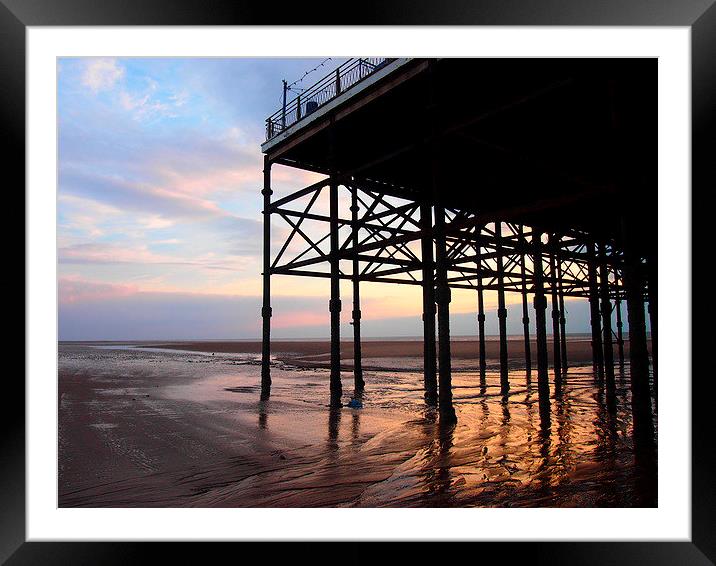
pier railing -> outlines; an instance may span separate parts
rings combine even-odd
[[[292,100],[286,103],[266,120],[266,141],[270,140],[312,113],[328,102],[368,77],[394,59],[382,58],[352,58],[343,63],[335,70],[298,95]]]

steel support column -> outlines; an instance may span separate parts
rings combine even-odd
[[[562,368],[561,357],[560,318],[558,282],[556,252],[557,245],[553,234],[549,234],[549,253],[551,284],[550,286],[552,307],[553,350],[553,366],[555,387],[558,389],[561,385],[561,372]]]
[[[621,303],[622,303],[621,299],[618,295],[615,301],[616,318],[617,332],[617,341],[619,361],[620,369],[623,369],[624,365],[624,350],[623,327],[622,312]]]
[[[622,218],[622,225],[624,244],[624,256],[623,277],[626,296],[630,347],[629,352],[632,401],[632,411],[634,420],[635,442],[639,444],[649,444],[653,439],[653,428],[650,391],[649,384],[649,364],[646,333],[644,295],[644,280],[640,258],[634,252],[631,246],[631,227],[626,218]]]
[[[540,412],[543,422],[549,421],[549,398],[550,394],[548,378],[548,364],[546,322],[546,313],[547,303],[544,290],[544,277],[542,259],[542,249],[541,234],[539,230],[533,229],[532,238],[534,253],[534,298],[535,322],[537,345],[538,387]]]
[[[599,293],[597,277],[597,265],[596,248],[594,242],[590,240],[587,252],[589,257],[588,272],[590,313],[591,336],[592,356],[593,368],[600,380],[604,375],[604,365],[601,330],[599,303]]]
[[[653,426],[651,421],[652,417],[649,381],[649,365],[646,334],[643,292],[643,282],[637,263],[631,258],[625,261],[624,272],[624,280],[627,302],[630,349],[629,353],[632,400],[632,408],[635,430],[635,437],[647,441],[651,438]]]
[[[481,253],[482,240],[480,234],[483,226],[475,226],[475,232],[477,276],[478,310],[477,319],[478,323],[479,359],[480,377],[481,385],[485,385],[486,373],[485,314],[484,295],[484,284],[482,276],[482,264]]]
[[[441,192],[445,187],[439,186],[440,174],[439,170],[441,162],[439,158],[440,148],[436,142],[437,122],[435,100],[435,61],[428,61],[428,80],[426,112],[426,121],[429,140],[426,145],[426,164],[429,164],[430,186],[431,199],[434,203],[434,231],[436,255],[435,270],[439,349],[438,354],[438,399],[441,424],[449,425],[457,421],[456,414],[452,403],[449,305],[451,300],[448,279],[448,265],[445,212]]]
[[[651,336],[651,352],[653,376],[655,390],[657,389],[658,379],[658,306],[657,302],[658,286],[658,279],[656,259],[650,256],[647,261],[648,277],[648,307]]]
[[[341,407],[342,388],[340,370],[340,314],[341,310],[340,289],[339,250],[338,233],[339,229],[338,216],[338,182],[332,177],[329,188],[330,210],[330,291],[331,298],[329,303],[330,321],[331,358],[330,363],[330,387],[331,407]]]
[[[447,276],[448,263],[445,234],[445,211],[443,205],[435,205],[435,212],[436,274],[436,288],[438,327],[439,353],[438,359],[439,383],[439,407],[441,422],[446,423],[452,423],[457,421],[452,401],[451,380],[450,326],[449,305],[451,299]]]
[[[562,370],[563,378],[568,369],[567,350],[566,325],[566,311],[565,307],[563,283],[562,260],[559,247],[556,253],[557,272],[559,299],[559,309],[560,315],[559,319],[560,327],[560,347]]]
[[[264,156],[263,183],[262,193],[263,197],[263,274],[262,331],[262,358],[261,381],[261,399],[267,399],[270,395],[271,384],[270,367],[270,341],[271,319],[272,314],[270,284],[271,256],[270,246],[271,232],[270,228],[271,184],[271,162]]]
[[[422,272],[423,318],[424,364],[424,395],[427,403],[434,405],[437,401],[437,367],[435,305],[435,289],[433,249],[432,208],[428,203],[422,203],[420,207],[420,223],[423,234],[421,240]]]
[[[625,266],[625,275],[624,280],[627,297],[627,306],[629,330],[631,375],[632,382],[640,385],[647,389],[649,374],[649,363],[646,337],[643,292],[643,281],[638,272],[638,266]]]
[[[507,313],[505,301],[504,272],[502,238],[501,230],[502,226],[499,221],[494,224],[495,230],[496,260],[498,305],[498,311],[497,311],[499,330],[500,381],[502,394],[506,394],[509,390],[508,361],[507,328],[506,329],[507,317]]]
[[[352,269],[353,301],[352,317],[354,344],[353,352],[354,364],[354,386],[356,391],[363,391],[365,384],[362,369],[361,332],[360,284],[360,269],[359,265],[358,254],[354,252]],[[354,249],[359,246],[359,237],[358,214],[359,209],[358,202],[358,190],[355,186],[351,188],[351,203],[352,237]]]
[[[600,259],[600,289],[601,311],[604,358],[604,368],[607,381],[607,387],[614,385],[614,363],[612,337],[612,328],[611,324],[612,310],[610,296],[609,269],[607,263],[606,249],[604,243],[600,247],[599,257]]]
[[[522,250],[521,257],[522,295],[522,317],[524,340],[524,349],[526,373],[526,379],[529,384],[531,375],[531,349],[529,329],[528,292],[527,287],[526,254]],[[524,233],[524,225],[520,225],[520,241],[524,248],[526,245],[526,239]]]

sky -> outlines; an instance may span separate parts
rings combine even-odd
[[[60,340],[250,339],[260,337],[262,213],[262,144],[265,121],[281,104],[281,80],[294,81],[321,64],[297,86],[308,86],[336,67],[343,60],[299,59],[239,59],[63,58],[58,60],[58,287]],[[328,280],[284,276],[272,276],[273,332],[274,338],[317,338],[329,335]],[[422,333],[420,287],[374,284],[362,284],[363,336],[417,336]],[[455,291],[450,309],[453,335],[476,334],[476,293]],[[318,175],[275,165],[273,172],[274,199],[321,179]],[[584,300],[568,300],[567,332],[589,332],[588,306]],[[508,292],[508,333],[521,333],[521,298]],[[487,292],[487,333],[497,333],[496,296]],[[275,221],[272,227],[274,253],[279,248],[288,227]],[[342,310],[342,333],[349,336],[350,307]],[[350,284],[340,287],[344,305],[350,305]]]

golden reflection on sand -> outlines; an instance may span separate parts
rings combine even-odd
[[[442,426],[434,408],[424,404],[421,372],[384,370],[365,371],[366,389],[358,398],[346,389],[343,408],[328,408],[328,372],[275,362],[271,399],[258,400],[259,367],[246,355],[202,356],[196,353],[99,350],[76,346],[60,354],[60,506],[492,506],[620,506],[656,506],[656,419],[643,425],[637,444],[630,403],[628,367],[618,373],[612,397],[588,367],[570,368],[557,391],[552,382],[549,403],[540,402],[536,381],[517,368],[510,372],[510,394],[500,394],[499,372],[489,369],[483,381],[476,370],[458,364],[453,380],[458,425]],[[355,398],[363,408],[347,406]],[[350,383],[350,372],[346,372],[343,383]]]

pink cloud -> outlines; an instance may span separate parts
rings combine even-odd
[[[225,169],[218,169],[208,172],[201,171],[191,172],[179,172],[173,169],[165,168],[157,168],[155,172],[162,178],[165,185],[171,186],[171,190],[181,194],[200,195],[207,195],[218,191],[246,187],[254,188],[259,187],[262,177],[260,165],[239,168]]]
[[[155,254],[148,250],[146,246],[121,246],[106,244],[92,244],[88,243],[65,247],[58,250],[61,263],[162,263],[176,262],[174,258]]]
[[[112,244],[96,243],[98,244],[79,244],[58,248],[59,263],[64,264],[124,264],[184,266],[223,271],[238,271],[242,270],[251,263],[251,259],[243,257],[231,257],[210,253],[185,257],[172,255],[158,254],[151,251],[145,245],[123,246]]]
[[[139,291],[136,286],[128,284],[122,284],[94,282],[72,277],[66,277],[58,279],[58,298],[61,305],[99,301],[103,301],[120,297],[125,297],[135,294]]]

